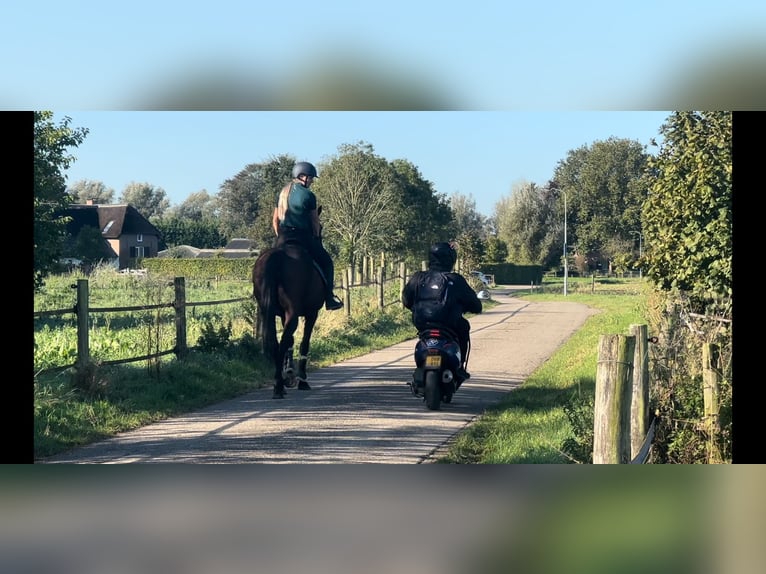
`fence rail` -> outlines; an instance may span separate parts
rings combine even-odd
[[[34,318],[51,317],[72,314],[77,317],[77,343],[76,358],[73,363],[41,369],[40,373],[58,372],[72,367],[78,368],[90,361],[89,328],[88,316],[92,313],[105,313],[143,311],[171,308],[175,309],[175,344],[173,348],[136,357],[99,361],[103,365],[112,365],[149,360],[173,354],[180,359],[193,347],[189,347],[186,335],[186,309],[196,307],[237,303],[253,300],[251,296],[200,302],[186,302],[185,289],[185,278],[177,276],[174,280],[174,300],[166,303],[113,307],[89,307],[88,279],[78,279],[75,286],[77,291],[77,303],[72,307],[34,312]],[[377,290],[375,297],[379,310],[394,304],[400,303],[400,297],[385,301],[386,285],[393,281],[400,281],[400,293],[408,276],[408,272],[402,262],[395,266],[396,270],[392,277],[386,278],[384,267],[380,266],[372,279],[368,276],[372,269],[371,265],[361,273],[356,273],[350,268],[345,271],[342,289],[344,296],[345,311],[349,317],[352,313],[352,290],[367,287],[373,287]]]

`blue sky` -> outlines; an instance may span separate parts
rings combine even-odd
[[[342,70],[372,86],[377,79],[442,105],[416,109],[529,110],[726,109],[763,106],[766,94],[766,2],[753,0],[647,0],[631,3],[597,0],[538,2],[479,1],[459,4],[390,0],[384,3],[292,1],[288,3],[221,0],[214,3],[187,3],[140,0],[114,3],[93,0],[41,1],[32,3],[6,2],[0,12],[0,65],[5,79],[0,101],[1,109],[178,109],[185,96],[198,95],[185,109],[232,109],[290,106],[288,94],[305,96],[291,109],[305,109],[318,79],[326,78],[336,99],[316,105],[349,110],[344,81],[334,83],[334,73]]]
[[[423,177],[433,183],[436,191],[448,195],[457,192],[474,198],[478,212],[492,216],[496,202],[510,193],[514,185],[524,180],[543,185],[552,177],[557,164],[571,150],[613,137],[637,140],[654,154],[658,149],[648,145],[652,137],[660,141],[659,128],[671,112],[645,111],[613,112],[572,111],[568,112],[457,112],[273,111],[216,112],[156,111],[91,111],[83,112],[56,112],[55,121],[71,117],[71,127],[88,127],[89,133],[82,144],[71,150],[77,159],[66,173],[69,186],[82,179],[100,181],[115,191],[115,200],[129,182],[145,182],[164,189],[172,204],[179,204],[192,193],[205,189],[212,195],[218,193],[220,185],[251,163],[263,162],[283,153],[318,164],[337,154],[339,145],[361,141],[372,144],[376,153],[388,160],[407,159],[417,166]]]
[[[345,143],[368,141],[383,158],[409,158],[439,192],[472,195],[486,215],[517,180],[545,183],[568,150],[613,136],[634,139],[646,144],[657,132],[669,109],[766,109],[766,2],[751,0],[647,0],[631,3],[596,0],[537,2],[486,0],[460,4],[390,0],[384,3],[291,1],[287,3],[223,0],[213,3],[150,2],[108,3],[93,0],[43,1],[33,3],[9,2],[0,11],[0,66],[6,78],[0,96],[1,109],[47,109],[73,117],[73,124],[92,130],[69,173],[71,181],[95,178],[120,193],[129,181],[146,181],[163,188],[174,203],[203,188],[214,194],[221,183],[247,165],[284,152],[317,162]],[[281,113],[123,116],[117,110],[292,110]],[[457,110],[480,112],[439,116],[424,112],[397,114],[314,113],[319,110]]]

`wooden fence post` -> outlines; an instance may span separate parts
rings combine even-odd
[[[181,359],[187,355],[188,351],[187,339],[186,318],[185,277],[175,277],[174,282],[174,302],[176,337],[175,353],[177,358]]]
[[[717,444],[717,437],[720,430],[719,407],[719,391],[720,375],[716,367],[719,357],[719,349],[717,345],[707,343],[702,346],[703,372],[703,392],[704,414],[704,425],[707,436],[707,452],[708,464],[720,464],[722,460]]]
[[[428,267],[428,262],[424,260],[422,261],[421,262],[421,270],[423,271],[427,271]]]
[[[385,305],[384,302],[384,280],[385,276],[383,267],[379,267],[377,271],[377,279],[378,299],[378,303],[379,309],[383,309]]]
[[[630,427],[631,461],[638,455],[648,432],[649,424],[649,374],[648,351],[648,329],[646,325],[632,324],[629,333],[636,338],[635,351],[633,361],[633,371],[631,393]]]
[[[617,464],[630,462],[630,402],[629,383],[632,377],[632,362],[635,350],[635,337],[624,335],[602,335],[599,342],[599,347],[595,394],[594,415],[594,439],[593,464]]]
[[[371,266],[371,262],[369,257],[365,255],[362,259],[362,264],[361,283],[364,284],[370,282],[371,274],[372,271]]]
[[[345,272],[343,276],[344,301],[347,316],[351,317],[351,283],[352,271],[351,267],[348,267]]]
[[[399,267],[400,290],[399,291],[400,295],[403,292],[406,285],[407,279],[407,274],[405,264],[404,262],[400,262],[398,267]]]
[[[81,369],[90,361],[89,348],[89,326],[88,322],[89,306],[89,288],[87,279],[78,279],[76,287],[77,291],[77,302],[76,306],[77,318],[77,352],[76,369]]]

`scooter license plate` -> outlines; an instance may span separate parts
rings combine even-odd
[[[425,359],[425,367],[435,367],[437,368],[441,366],[441,355],[427,355]]]

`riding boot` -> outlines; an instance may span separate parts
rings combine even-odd
[[[335,310],[343,308],[344,304],[331,290],[327,293],[326,297],[325,310]]]
[[[334,271],[332,268],[323,270],[326,278],[326,287],[325,310],[337,310],[343,308],[343,303],[333,292],[332,278],[334,277]]]

